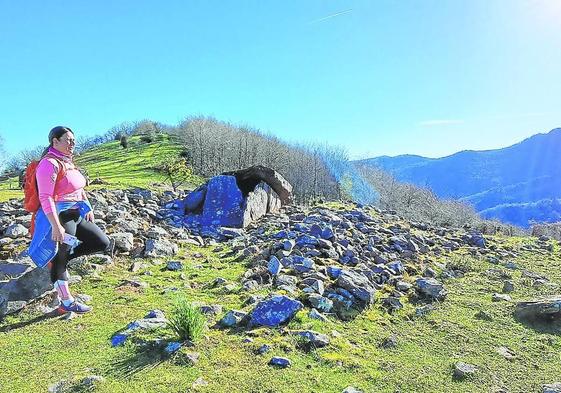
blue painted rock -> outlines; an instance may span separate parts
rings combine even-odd
[[[195,211],[201,208],[206,196],[207,190],[207,185],[204,185],[189,193],[183,201],[183,205],[186,212],[190,212]]]
[[[264,326],[275,327],[292,319],[299,310],[303,308],[302,303],[289,297],[282,295],[274,295],[258,303],[251,313],[249,322],[250,326]]]
[[[282,267],[282,266],[279,260],[276,256],[272,256],[269,261],[268,264],[268,268],[269,272],[273,275],[278,275]]]
[[[244,199],[242,193],[238,187],[235,176],[220,175],[210,179],[208,183],[208,188],[204,204],[202,218],[203,225],[234,227],[241,227],[243,223],[243,211]]]
[[[289,359],[280,357],[274,357],[269,361],[269,365],[276,366],[282,368],[286,368],[291,366],[291,363]]]

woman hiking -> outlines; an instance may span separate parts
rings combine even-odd
[[[49,144],[36,167],[35,174],[37,191],[40,207],[35,216],[33,238],[28,252],[31,258],[40,266],[46,265],[50,267],[51,280],[57,292],[60,301],[59,312],[68,312],[85,313],[91,311],[91,307],[75,300],[69,291],[67,265],[69,259],[101,251],[113,252],[114,243],[107,236],[94,222],[94,214],[85,192],[86,180],[74,164],[73,157],[75,142],[74,132],[68,127],[58,126],[49,131]]]

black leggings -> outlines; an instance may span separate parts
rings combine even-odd
[[[63,243],[59,243],[59,250],[53,260],[53,264],[51,270],[51,280],[53,283],[58,280],[67,280],[68,278],[65,274],[69,257],[74,258],[84,255],[102,251],[108,251],[110,245],[110,241],[107,235],[94,223],[86,220],[81,217],[78,209],[69,209],[59,213],[59,221],[68,234],[76,236],[81,242],[78,246],[74,248],[74,252],[69,256],[70,246]]]

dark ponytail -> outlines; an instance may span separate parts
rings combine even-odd
[[[41,157],[43,157],[48,153],[49,149],[49,148],[53,146],[53,140],[54,138],[59,139],[65,134],[68,132],[74,133],[69,127],[63,126],[56,126],[50,130],[48,137],[49,142],[49,146],[47,146],[44,150],[41,155]]]

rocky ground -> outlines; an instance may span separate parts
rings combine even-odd
[[[181,247],[189,244],[209,248],[225,257],[232,257],[244,263],[245,271],[237,284],[218,279],[211,285],[223,286],[225,292],[238,290],[247,294],[243,309],[223,309],[222,304],[205,304],[200,307],[215,323],[214,328],[250,330],[260,327],[283,329],[299,311],[305,310],[310,319],[325,321],[334,318],[348,322],[372,307],[378,307],[390,314],[399,312],[406,303],[415,306],[415,316],[422,317],[446,300],[451,285],[470,270],[468,259],[451,257],[458,250],[475,259],[484,259],[495,267],[481,273],[496,278],[501,284],[501,290],[490,295],[494,302],[511,302],[510,294],[517,285],[508,272],[519,271],[526,284],[547,294],[560,294],[558,284],[541,274],[523,269],[515,262],[520,252],[530,252],[540,255],[552,254],[560,243],[544,237],[517,250],[499,239],[465,228],[442,228],[423,223],[407,222],[393,212],[355,205],[326,204],[315,207],[287,206],[278,214],[268,215],[243,230],[222,227],[213,237],[181,227],[181,213],[174,208],[174,201],[181,196],[171,192],[157,194],[146,190],[114,191],[99,190],[89,194],[95,210],[97,224],[115,239],[117,258],[130,258],[130,271],[142,270],[145,259],[171,258],[165,265],[169,271],[182,271],[184,262],[172,260]],[[30,216],[22,207],[21,201],[13,200],[0,205],[0,317],[15,314],[37,303],[37,299],[53,296],[46,271],[34,268],[30,260],[22,253],[29,241],[27,236]],[[561,296],[547,296],[518,303],[512,317],[529,324],[544,323],[561,332]],[[72,280],[103,276],[104,267],[113,263],[110,256],[96,255],[71,261]],[[113,345],[120,345],[137,330],[153,324],[166,325],[165,316],[157,311],[113,336]],[[297,337],[304,345],[319,348],[330,345],[330,337],[312,330],[295,330],[286,333]],[[477,372],[478,366],[457,361],[452,376],[460,381]],[[290,358],[273,356],[270,365],[283,368],[290,366]],[[561,392],[560,385],[552,382],[542,392]],[[43,311],[51,313],[55,304],[51,302]],[[131,281],[128,286],[142,286],[143,282]],[[395,337],[382,345],[394,346]],[[503,348],[504,357],[510,356],[508,348]],[[490,317],[481,311],[480,319]],[[178,348],[166,347],[171,353]],[[267,346],[259,351],[267,353]]]

